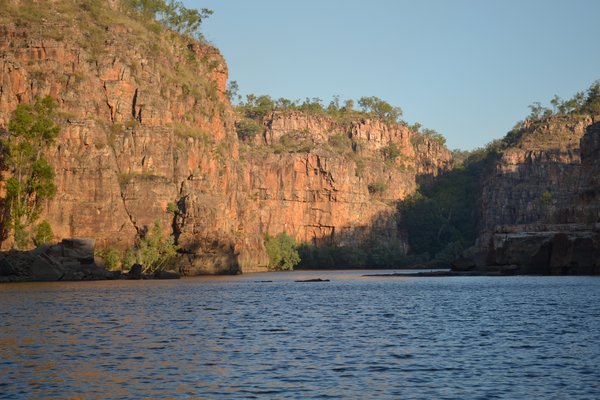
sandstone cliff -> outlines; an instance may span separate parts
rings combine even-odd
[[[541,120],[514,133],[516,138],[511,146],[503,151],[492,173],[484,179],[482,187],[481,222],[481,232],[476,248],[469,251],[471,255],[481,252],[475,257],[480,265],[518,265],[520,272],[561,274],[568,273],[600,273],[600,202],[598,198],[600,183],[597,178],[600,164],[598,156],[600,147],[597,118],[590,115],[575,116],[556,116]]]
[[[48,8],[29,2],[14,7],[0,18],[0,126],[5,126],[17,104],[24,102],[32,103],[36,97],[51,95],[59,104],[62,129],[56,145],[48,155],[56,171],[57,196],[47,204],[45,218],[52,224],[56,240],[65,237],[94,237],[100,249],[109,245],[128,246],[156,220],[161,221],[166,233],[173,233],[186,254],[184,270],[190,273],[207,272],[232,272],[265,268],[266,259],[258,231],[249,226],[248,231],[241,229],[238,206],[245,201],[237,192],[237,141],[233,127],[233,114],[224,94],[227,77],[227,66],[217,49],[193,42],[171,32],[150,29],[141,22],[123,13],[114,3],[113,9],[88,3],[61,1]],[[166,211],[168,203],[176,203],[179,210],[175,216]]]
[[[240,143],[235,132],[235,115],[225,95],[227,65],[217,50],[135,17],[116,1],[102,2],[51,1],[47,6],[33,0],[26,1],[6,0],[0,3],[8,11],[0,16],[0,128],[5,128],[16,105],[49,95],[59,103],[61,131],[56,145],[47,155],[56,172],[57,195],[46,204],[44,216],[53,227],[55,241],[67,237],[94,237],[98,248],[130,246],[158,219],[167,234],[173,234],[181,248],[182,272],[187,274],[265,271],[268,261],[263,244],[264,234],[286,231],[301,241],[350,245],[377,238],[403,246],[402,234],[397,227],[395,202],[415,191],[417,176],[433,176],[451,167],[451,155],[444,146],[426,141],[412,145],[412,134],[406,127],[369,119],[357,119],[346,125],[327,117],[296,113],[271,114],[264,122],[264,134],[253,144]],[[387,161],[380,150],[393,142],[400,150],[399,156]],[[10,240],[0,244],[7,249]]]
[[[555,223],[566,222],[573,218],[573,197],[578,192],[581,170],[580,141],[592,121],[591,117],[555,117],[538,122],[526,128],[522,128],[517,134],[520,138],[515,144],[503,151],[491,175],[484,178],[482,194],[482,227],[484,231],[489,231],[500,225],[525,224],[537,222]]]
[[[406,244],[398,227],[397,202],[415,192],[418,175],[438,175],[451,167],[451,154],[444,146],[437,147],[426,141],[421,144],[424,152],[417,154],[411,140],[414,134],[404,126],[371,119],[357,118],[342,122],[326,115],[314,115],[293,111],[275,111],[262,121],[263,133],[241,148],[241,157],[248,167],[244,172],[244,187],[250,198],[254,199],[251,206],[262,231],[272,234],[285,231],[301,242],[320,244],[326,243],[344,246],[359,246],[371,240],[383,241],[397,246],[399,252],[406,251]],[[382,150],[393,143],[399,154],[386,159]]]

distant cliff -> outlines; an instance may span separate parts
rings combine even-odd
[[[481,197],[481,226],[477,246],[469,251],[469,255],[480,253],[475,257],[479,266],[510,265],[516,266],[520,272],[561,274],[568,273],[600,273],[600,183],[597,179],[600,166],[600,136],[597,116],[589,114],[546,117],[512,132],[515,138],[508,148],[502,151],[491,173],[483,177]]]
[[[316,244],[329,243],[344,246],[357,246],[374,239],[394,243],[400,252],[407,247],[398,226],[396,203],[415,192],[417,176],[435,176],[451,168],[452,156],[444,146],[424,140],[418,145],[413,144],[416,135],[403,125],[386,123],[375,119],[356,118],[342,123],[327,115],[315,115],[294,111],[278,111],[270,114],[262,121],[262,132],[253,140],[240,146],[240,157],[246,164],[244,186],[250,198],[255,199],[251,206],[262,231],[273,233],[284,231],[294,236],[298,241]],[[398,154],[386,155],[385,150],[392,145]]]

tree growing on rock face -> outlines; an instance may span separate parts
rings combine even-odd
[[[37,101],[33,107],[27,104],[20,104],[14,112],[9,122],[7,131],[1,140],[5,161],[5,167],[9,176],[5,184],[6,191],[2,230],[11,234],[16,248],[26,248],[31,242],[32,229],[41,214],[44,201],[54,196],[56,189],[54,181],[54,170],[42,153],[53,144],[59,132],[59,127],[54,121],[56,105],[52,98],[46,97]],[[51,232],[46,221],[42,227],[36,227],[35,231]]]
[[[262,128],[258,123],[253,120],[248,118],[244,118],[235,124],[237,134],[239,139],[244,141],[251,140],[255,137],[261,132]]]

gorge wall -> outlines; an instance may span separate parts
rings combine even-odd
[[[66,237],[94,237],[100,249],[110,246],[128,247],[157,220],[161,222],[165,233],[174,233],[185,254],[183,270],[189,273],[208,272],[224,273],[265,268],[267,261],[259,232],[250,225],[240,225],[240,206],[246,200],[238,195],[237,141],[233,127],[233,114],[225,95],[227,67],[217,49],[190,42],[179,35],[149,31],[146,26],[111,9],[101,8],[93,12],[79,7],[76,2],[56,2],[56,8],[46,11],[43,18],[31,20],[3,16],[0,31],[0,125],[5,127],[17,105],[22,102],[33,103],[37,97],[49,95],[59,103],[61,129],[57,142],[47,155],[56,172],[57,195],[46,205],[43,217],[51,223],[56,240]],[[175,215],[166,211],[168,203],[175,203],[179,211]],[[64,18],[68,13],[77,16],[77,21]]]
[[[345,125],[325,116],[274,112],[264,120],[263,133],[254,143],[240,143],[235,132],[236,117],[226,97],[227,66],[217,49],[145,24],[120,11],[118,2],[111,2],[109,7],[88,2],[52,1],[52,7],[28,6],[30,2],[5,1],[7,12],[0,15],[0,128],[4,130],[16,106],[49,95],[58,103],[61,130],[55,146],[47,154],[56,173],[57,195],[46,203],[42,217],[50,222],[56,240],[68,237],[95,237],[98,248],[131,246],[155,221],[160,221],[165,234],[173,234],[181,250],[182,272],[188,274],[266,271],[268,261],[263,242],[265,233],[287,232],[300,241],[349,245],[374,238],[383,238],[403,247],[402,233],[397,227],[395,202],[414,192],[417,176],[433,176],[451,167],[451,155],[443,145],[425,140],[416,144],[410,139],[415,135],[403,126],[362,118]],[[399,156],[387,161],[380,150],[393,142],[401,152]],[[3,249],[12,246],[9,237],[0,244]]]
[[[357,118],[343,125],[331,117],[290,111],[281,111],[270,114],[263,122],[263,132],[248,144],[243,145],[241,159],[249,165],[245,172],[245,187],[250,197],[255,199],[253,206],[262,231],[270,233],[285,231],[301,242],[328,243],[344,246],[358,245],[369,239],[384,240],[397,245],[400,252],[407,247],[397,226],[396,203],[416,191],[416,176],[427,175],[434,176],[451,168],[451,154],[445,147],[424,141],[421,154],[413,142],[414,133],[402,125],[384,123],[378,120]],[[397,147],[399,155],[386,159],[382,150],[391,144]]]
[[[521,128],[516,134],[515,143],[501,153],[492,173],[485,177],[482,186],[481,209],[481,233],[476,247],[468,252],[472,255],[478,252],[477,263],[481,266],[508,265],[518,266],[520,272],[561,274],[568,273],[600,273],[600,210],[598,173],[600,166],[598,117],[591,115],[552,116]]]

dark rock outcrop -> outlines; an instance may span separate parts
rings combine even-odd
[[[565,224],[561,225],[520,225],[503,227],[494,234],[492,243],[488,249],[488,257],[485,265],[492,266],[498,266],[513,265],[518,266],[517,272],[525,274],[542,274],[553,275],[576,274],[600,274],[600,224]]]
[[[19,251],[13,250],[6,252],[0,253],[0,277],[5,281],[63,281],[86,280],[99,280],[112,278],[112,273],[106,270],[103,265],[95,262],[94,255],[94,247],[95,241],[91,239],[64,239],[61,243],[51,246],[47,245],[41,246],[32,251]]]

